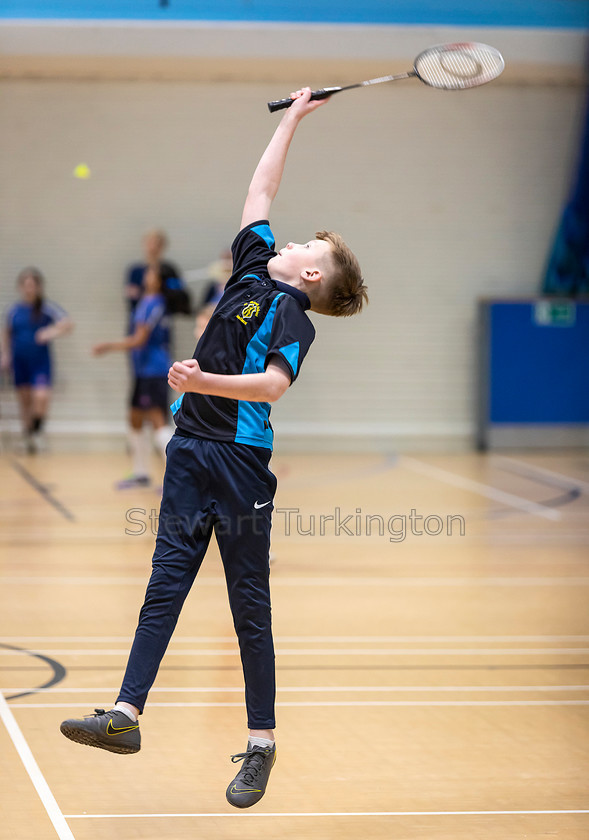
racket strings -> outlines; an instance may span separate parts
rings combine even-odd
[[[502,71],[504,64],[500,53],[492,48],[485,45],[473,45],[466,44],[430,48],[418,56],[415,62],[415,69],[422,81],[436,88],[449,89],[462,89],[479,85],[496,78]]]

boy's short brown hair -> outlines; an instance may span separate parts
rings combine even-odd
[[[315,234],[317,239],[328,242],[331,246],[330,260],[332,269],[328,275],[326,293],[322,298],[317,310],[323,314],[342,317],[350,316],[360,312],[364,303],[368,301],[367,288],[364,284],[361,270],[358,260],[339,234],[326,231],[319,231]]]

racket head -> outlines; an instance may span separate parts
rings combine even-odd
[[[497,49],[485,44],[474,42],[463,42],[436,45],[425,50],[416,57],[414,64],[414,71],[421,81],[435,88],[449,90],[460,90],[478,86],[492,81],[502,73],[505,65],[502,55]]]

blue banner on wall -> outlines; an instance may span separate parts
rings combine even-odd
[[[480,0],[468,3],[458,0],[367,0],[361,3],[338,0],[274,0],[49,0],[3,0],[0,9],[0,17],[22,19],[127,19],[131,20],[252,21],[382,24],[512,27],[589,28],[589,0]]]
[[[576,175],[569,200],[564,209],[544,278],[543,289],[544,294],[577,296],[589,294],[589,99],[588,97],[585,114],[585,125]]]

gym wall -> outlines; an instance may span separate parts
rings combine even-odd
[[[14,279],[23,265],[36,264],[47,275],[48,295],[66,308],[77,323],[74,334],[55,344],[57,376],[50,431],[56,436],[82,436],[89,445],[100,435],[123,441],[129,380],[127,359],[120,355],[97,359],[90,357],[92,343],[124,334],[125,318],[122,285],[126,265],[140,257],[142,233],[151,226],[164,227],[171,237],[170,258],[186,271],[208,265],[235,236],[249,178],[280,116],[267,113],[266,100],[282,97],[305,82],[315,87],[409,69],[416,53],[435,42],[472,39],[489,42],[505,53],[505,76],[489,86],[462,93],[435,92],[415,79],[343,94],[303,123],[293,144],[271,220],[279,245],[310,238],[323,227],[340,231],[361,259],[372,303],[361,316],[344,320],[313,316],[319,334],[297,384],[272,411],[279,446],[374,449],[468,446],[475,432],[475,303],[480,296],[529,295],[539,291],[542,271],[574,165],[586,83],[583,28],[494,28],[430,25],[243,24],[6,20],[0,23],[0,119],[0,310],[15,298]],[[177,321],[176,354],[182,359],[193,354],[192,323]],[[1,422],[10,423],[15,408],[5,388]],[[74,166],[83,162],[92,170],[88,180],[73,177]]]

